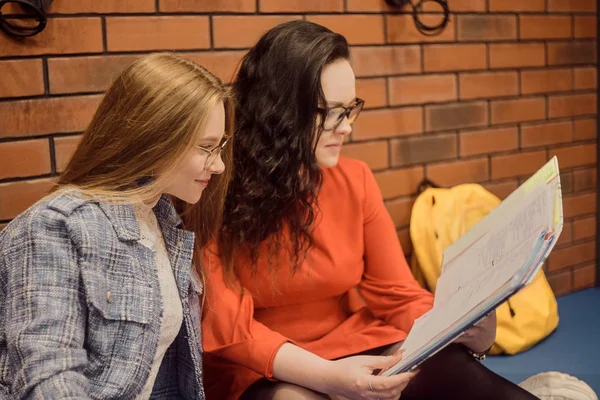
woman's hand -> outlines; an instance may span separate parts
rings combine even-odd
[[[467,347],[472,351],[477,353],[485,351],[491,347],[495,340],[496,334],[496,313],[495,309],[491,314],[486,317],[467,331],[456,340],[456,343],[461,343]]]
[[[391,356],[357,356],[349,357],[331,362],[330,375],[328,381],[330,384],[322,391],[325,393],[340,396],[346,399],[353,400],[360,400],[367,399],[371,400],[386,399],[398,399],[404,389],[417,372],[403,373],[387,377],[384,376],[372,375],[373,371],[381,369],[382,370],[388,369],[400,361],[403,353],[399,352]]]

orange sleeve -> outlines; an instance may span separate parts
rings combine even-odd
[[[272,379],[273,375],[273,363],[275,355],[279,349],[284,343],[292,341],[253,319],[254,309],[253,299],[249,294],[227,286],[224,281],[219,258],[213,255],[209,255],[205,251],[206,296],[202,319],[203,342],[204,351],[211,356],[246,367],[267,378]]]
[[[365,268],[363,278],[359,285],[360,293],[375,316],[405,332],[409,332],[415,320],[432,308],[433,304],[433,295],[418,284],[414,278],[407,263],[398,239],[395,227],[383,201],[381,192],[371,171],[367,166],[363,164],[365,197],[364,206],[364,246]]]

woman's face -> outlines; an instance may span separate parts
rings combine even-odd
[[[356,102],[355,77],[350,63],[344,59],[340,59],[329,64],[324,67],[321,76],[321,85],[327,104],[318,106],[326,110],[328,116],[325,120],[325,128],[329,128],[334,126],[339,123],[333,130],[323,130],[316,148],[316,158],[318,163],[321,167],[328,168],[337,165],[342,145],[346,136],[350,134],[352,130],[349,120],[345,115],[341,121],[338,118],[344,110],[340,108],[335,108],[342,106],[347,108],[353,106]],[[319,117],[317,128],[321,130],[323,118]]]
[[[197,143],[187,152],[177,170],[173,171],[170,175],[169,185],[165,188],[164,193],[172,195],[188,203],[193,204],[198,202],[201,196],[203,191],[207,186],[213,174],[219,174],[224,171],[225,167],[220,155],[219,147],[222,143],[225,129],[225,112],[223,102],[218,102],[213,108],[210,113],[203,133]],[[208,152],[215,149],[210,158]]]

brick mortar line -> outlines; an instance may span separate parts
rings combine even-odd
[[[107,43],[108,39],[107,22],[105,17],[101,17],[101,26],[102,34],[101,32],[102,38],[102,46],[103,52],[102,50],[103,55],[108,53],[108,45]]]
[[[20,142],[30,140],[44,139],[59,138],[73,136],[84,133],[81,131],[76,131],[72,133],[61,133],[60,136],[56,136],[56,134],[41,134],[29,136],[11,137],[4,137],[0,138],[0,144],[7,143]]]
[[[49,96],[50,94],[50,84],[49,71],[48,58],[44,56],[41,58],[42,64],[43,81],[44,89],[44,94],[41,96]],[[1,97],[0,100],[2,100]]]
[[[411,16],[413,11],[401,11],[397,10],[383,11],[378,10],[364,11],[355,11],[351,10],[343,11],[307,11],[303,10],[263,12],[259,10],[258,0],[255,11],[242,12],[238,11],[158,11],[138,12],[111,12],[97,13],[91,12],[69,13],[52,13],[48,14],[49,19],[82,18],[98,17],[102,16],[115,17],[144,17],[167,16],[205,16],[209,15],[222,16],[269,16],[303,14],[310,16],[333,16],[356,15],[365,15],[372,16],[376,15],[391,16],[400,15]],[[482,17],[511,16],[519,15],[534,16],[596,16],[596,11],[553,11],[549,12],[537,11],[493,11],[487,12],[465,11],[451,11],[449,15]],[[419,14],[434,15],[444,15],[440,12],[428,11]],[[156,7],[158,7],[158,1],[156,1]]]
[[[456,73],[474,75],[482,75],[488,73],[531,72],[557,71],[562,70],[569,70],[572,68],[596,68],[596,65],[592,64],[575,64],[571,65],[558,65],[546,67],[541,66],[525,67],[516,67],[492,69],[462,70],[433,71],[422,73],[417,72],[413,73],[398,74],[380,75],[358,76],[357,79],[397,78],[410,77],[419,77],[437,75],[451,75],[452,73]],[[552,93],[562,93],[576,91],[572,89],[560,92],[549,92]],[[539,94],[545,94],[545,92],[538,93],[526,93],[524,96]],[[582,89],[585,90],[594,90],[592,89]]]
[[[597,194],[596,188],[587,188],[589,189],[581,190],[576,192],[570,193],[562,197],[565,198],[571,198],[571,197],[587,195],[593,194]],[[596,213],[593,213],[589,215],[593,215]],[[588,215],[586,214],[581,214],[584,215]],[[574,217],[569,217],[572,218]]]
[[[392,104],[391,99],[391,95],[390,84],[391,86],[390,78],[387,76],[383,76],[385,77],[377,78],[373,78],[376,79],[384,79],[385,85],[386,103],[386,107],[384,108],[389,108],[391,105]]]
[[[473,45],[478,44],[501,45],[506,45],[510,44],[517,45],[529,45],[534,44],[555,43],[592,42],[596,42],[597,38],[578,38],[574,39],[568,38],[530,38],[519,40],[514,39],[482,40],[459,40],[453,41],[447,40],[441,41],[419,42],[391,42],[386,44],[388,45],[407,46],[411,44],[415,45],[415,44],[427,46],[428,45]],[[370,44],[366,45],[358,44],[350,44],[354,47],[377,46],[382,46],[382,44]]]
[[[211,50],[215,48],[214,41],[215,43],[214,26],[214,22],[212,14],[208,19],[209,35],[209,47]]]
[[[506,101],[523,99],[540,98],[548,96],[557,97],[564,96],[562,97],[592,94],[597,94],[596,89],[591,88],[581,89],[572,89],[563,91],[559,91],[532,93],[491,97],[482,97],[452,100],[439,102],[400,104],[394,104],[390,102],[389,95],[389,88],[386,84],[386,99],[389,105],[385,107],[374,107],[366,108],[365,111],[370,110],[378,110],[390,108],[398,108],[424,106],[434,106],[461,103],[469,103],[487,101]],[[5,102],[14,102],[45,99],[69,97],[76,97],[100,95],[105,93],[104,89],[103,91],[56,93],[50,93],[39,95],[11,97],[0,97],[0,103]],[[362,77],[356,78],[360,80],[383,79],[390,78],[418,77],[444,75],[454,75],[459,73],[452,74],[445,73],[441,74],[436,73],[393,76]],[[474,74],[484,74],[485,70]],[[457,91],[461,90],[457,85]]]
[[[387,15],[383,15],[382,13],[383,25],[384,43],[388,44],[389,33],[388,24],[388,19]],[[344,0],[345,4],[347,4],[347,0]]]
[[[50,53],[0,56],[0,61],[32,59],[39,58],[43,56],[51,58],[73,58],[82,57],[105,56],[139,55],[157,51],[163,51],[166,49],[149,49],[147,50],[125,50],[102,52],[94,52],[56,53]],[[488,67],[481,69],[453,69],[437,71],[421,71],[425,73],[461,72],[498,71],[521,69],[528,70],[532,69],[557,68],[588,66],[592,67],[596,66],[596,61],[588,62],[561,64],[537,65],[522,65],[495,67]],[[368,44],[356,44],[350,45],[351,49],[356,48],[405,48],[421,46],[422,47],[437,45],[453,46],[465,44],[495,45],[508,44],[520,44],[513,41],[505,42],[439,42],[398,44],[390,43]],[[204,48],[182,49],[169,49],[181,54],[194,53],[198,53],[237,52],[248,51],[250,47],[226,47],[210,48],[202,47]],[[582,39],[580,40],[557,40],[551,42],[578,43],[595,44],[597,39]],[[547,41],[532,41],[525,44],[546,44]]]
[[[565,218],[565,222],[569,223],[573,223],[584,219],[591,219],[596,217],[596,213],[595,212],[593,213],[589,213]],[[577,240],[578,244],[580,242],[585,242],[593,240],[596,240],[596,235],[595,235],[585,238],[580,239],[582,240]]]
[[[456,138],[456,158],[454,158],[461,161],[464,160],[464,159],[461,154],[461,135],[459,130],[455,130],[454,133],[454,134]]]
[[[12,97],[0,98],[0,104],[10,102],[16,103],[17,102],[23,102],[33,100],[42,100],[46,99],[48,100],[56,98],[62,98],[89,97],[94,96],[101,95],[105,92],[82,92],[78,93],[67,93],[44,95],[29,96],[19,97]]]
[[[573,224],[580,221],[589,220],[593,220],[596,219],[589,216],[585,217],[587,216],[580,217],[582,216],[574,216],[576,217],[572,217],[569,222],[572,224]],[[587,237],[578,240],[580,240],[580,241],[584,239],[592,239],[592,237],[595,241],[596,236],[594,235]],[[595,214],[592,215],[595,216]]]
[[[465,127],[450,127],[442,129],[430,130],[425,129],[419,132],[407,134],[402,134],[395,136],[387,136],[363,138],[353,138],[353,143],[362,143],[371,141],[409,138],[415,136],[447,134],[454,131],[465,132],[473,132],[484,131],[490,129],[513,128],[516,124],[543,125],[544,122],[551,123],[567,122],[565,118],[571,118],[570,116],[564,117],[545,119],[541,119],[529,121],[519,121],[496,124],[488,125]],[[0,138],[0,143],[11,141],[26,140],[34,138],[51,137],[58,134],[68,136],[79,134],[82,131],[74,131],[72,132],[60,132],[44,134],[25,135],[6,137]],[[392,110],[399,110],[407,107],[398,107],[396,108],[385,108],[371,109],[371,111]],[[581,119],[591,119],[597,115],[594,114],[576,115]],[[580,140],[566,143],[570,144],[587,144],[589,139]],[[565,143],[555,143],[558,145],[564,145]],[[552,144],[544,146],[554,146]]]
[[[521,124],[526,123],[532,125],[543,125],[543,122],[553,123],[558,122],[565,122],[564,117],[561,117],[557,119],[542,119],[527,121],[519,121],[496,124],[464,127],[450,127],[442,129],[428,130],[424,129],[423,131],[413,133],[401,134],[397,136],[379,136],[363,138],[359,137],[353,137],[353,143],[360,143],[377,140],[381,140],[393,138],[396,139],[408,138],[416,136],[422,136],[438,134],[442,134],[458,130],[461,132],[478,132],[493,129],[514,128],[516,124]],[[583,139],[581,140],[566,143],[575,143],[586,142],[591,139]],[[586,114],[579,117],[584,116],[591,119],[597,115],[593,114]]]
[[[347,144],[357,145],[394,140],[412,140],[429,136],[450,135],[456,133],[460,134],[471,133],[481,133],[490,129],[486,127],[479,128],[449,129],[451,130],[430,132],[426,135],[419,133],[387,137],[383,137],[353,140],[352,142]],[[0,144],[5,143],[22,142],[43,139],[52,139],[69,138],[74,137],[83,133],[83,131],[75,131],[73,132],[63,132],[49,133],[25,136],[5,137],[0,138]],[[574,140],[569,142],[557,143],[543,146],[549,146],[554,149],[580,145],[588,145],[596,143],[596,139],[591,139]],[[514,154],[516,149],[489,153],[494,156]],[[487,153],[483,153],[460,157],[462,161],[474,158],[480,158]],[[576,171],[593,168],[591,165],[587,166],[572,166],[572,170]],[[523,149],[526,152],[539,151],[542,146]],[[504,125],[493,129],[501,129],[516,128],[516,125]],[[570,120],[563,119],[561,120],[551,120],[554,122],[566,122]],[[531,125],[543,125],[535,123]],[[551,146],[562,146],[563,147],[553,147]]]
[[[51,178],[55,177],[58,175],[51,173],[46,173],[48,174],[30,176],[26,177],[17,177],[0,179],[0,185],[11,183],[27,182],[28,181],[39,180]]]
[[[572,272],[574,269],[578,269],[589,265],[593,265],[596,261],[594,256],[594,259],[588,260],[580,263],[574,264],[570,264],[565,267],[558,269],[553,270],[548,273],[552,274],[557,272],[561,272],[567,269],[571,269]],[[563,247],[556,247],[556,250],[560,250],[568,248],[573,246],[567,245]]]
[[[0,57],[0,61],[8,61],[31,60],[39,59],[43,57],[54,59],[77,59],[94,57],[101,58],[132,56],[137,56],[146,54],[157,51],[166,51],[158,49],[156,50],[141,50],[119,51],[114,51],[105,53],[95,52],[87,52],[64,54],[47,53],[34,55],[10,56]],[[246,52],[250,48],[238,48],[234,49],[224,48],[218,48],[214,49],[206,48],[200,49],[178,49],[173,51],[179,54],[200,54],[205,53],[209,54],[222,53],[227,53]]]
[[[483,40],[443,41],[419,42],[392,42],[388,43],[384,42],[377,43],[357,44],[350,43],[350,48],[382,47],[397,48],[423,46],[448,46],[446,47],[461,45],[520,45],[542,44],[553,43],[585,43],[592,44],[597,42],[597,38],[579,38],[575,39],[563,38],[549,38],[547,39],[529,39],[522,41],[518,41],[511,39],[491,40],[481,41]],[[100,52],[77,52],[68,54],[60,53],[44,53],[40,55],[53,56],[61,56],[63,57],[82,54],[103,54]],[[113,51],[108,54],[134,53],[156,51],[165,50],[163,49],[137,50],[133,50]],[[213,50],[224,51],[247,50],[250,47],[220,47]],[[197,51],[207,51],[207,48],[194,48],[192,49],[177,49],[176,51],[188,52]],[[24,57],[35,57],[36,55],[7,56],[1,58]]]
[[[385,171],[393,171],[409,169],[414,168],[420,166],[438,166],[443,164],[454,163],[466,163],[471,161],[475,161],[482,160],[489,158],[490,154],[480,154],[478,155],[470,155],[463,158],[456,158],[456,157],[438,160],[431,161],[424,164],[423,162],[416,162],[412,164],[397,165],[389,168]],[[502,178],[496,179],[488,178],[488,182],[501,182],[508,181],[516,179],[516,177],[510,178]],[[493,154],[493,156],[502,156],[522,154],[517,152],[500,152],[502,153]]]
[[[28,177],[7,178],[0,181],[0,184],[45,179],[54,177],[57,175],[48,174],[40,175]],[[516,178],[503,178],[495,180],[491,179],[487,181],[483,182],[483,184],[494,184],[513,183]],[[406,195],[396,196],[391,198],[385,199],[385,203],[396,201],[410,199],[415,199],[416,197],[414,193]],[[584,214],[568,218],[572,222],[595,217],[595,212],[590,214]],[[591,241],[593,237],[587,237],[577,241],[578,242],[584,242]],[[588,194],[594,193],[588,190],[587,193],[578,192],[575,194]],[[0,220],[0,223],[5,223],[11,220]],[[396,170],[405,169],[410,169],[408,168],[400,168]],[[377,172],[379,172],[388,170],[382,170]],[[570,194],[571,198],[574,194]]]
[[[56,175],[57,173],[57,165],[56,150],[55,145],[54,138],[50,137],[48,141],[50,157],[51,175]]]
[[[45,139],[58,138],[58,139],[68,137],[72,137],[83,133],[83,131],[79,131],[74,133],[53,133],[34,135],[29,136],[13,137],[0,137],[0,144],[4,143],[15,142],[21,142],[31,140]]]
[[[416,200],[416,196],[417,198],[418,196],[415,191],[415,193],[409,194],[407,195],[397,196],[385,199],[384,202],[387,206],[388,203],[406,200]],[[515,180],[489,180],[484,182],[480,183],[483,185],[496,184],[511,183]],[[592,237],[587,237],[589,238],[583,238],[585,239],[589,239]],[[590,216],[586,217],[590,219]]]
[[[365,111],[373,111],[402,109],[422,107],[440,107],[458,104],[463,104],[482,103],[486,101],[494,102],[523,100],[544,98],[548,95],[556,97],[565,97],[583,95],[596,94],[595,89],[585,89],[581,90],[564,92],[552,92],[548,94],[529,94],[520,96],[513,95],[505,97],[496,97],[492,98],[486,97],[482,98],[453,101],[453,100],[437,102],[402,104],[391,104],[385,107],[376,107],[365,109]],[[17,97],[10,97],[0,98],[0,103],[5,102],[16,102],[34,100],[39,100],[57,98],[65,98],[88,97],[102,95],[105,91],[95,91],[93,92],[57,93],[49,95],[41,95]],[[378,79],[385,78],[385,76],[376,78],[365,78],[368,79]],[[568,116],[555,118],[555,119],[568,118]]]
[[[546,145],[550,151],[554,150],[561,149],[568,147],[597,144],[597,140],[585,139],[584,140],[574,141],[569,142],[557,143]],[[579,168],[585,166],[589,164],[585,164],[583,165],[571,167],[574,168]]]
[[[588,170],[597,170],[597,167],[595,163],[593,166],[577,166],[569,168],[570,172],[580,172]],[[596,143],[595,139],[593,142],[587,143],[590,144],[594,144]]]

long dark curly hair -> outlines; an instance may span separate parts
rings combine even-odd
[[[232,284],[238,275],[234,265],[235,258],[242,253],[250,257],[252,272],[256,271],[259,249],[266,240],[270,267],[276,267],[279,254],[283,251],[288,252],[291,260],[291,268],[295,272],[303,262],[308,249],[312,244],[311,234],[318,211],[316,200],[322,181],[322,172],[315,157],[315,146],[322,132],[317,126],[318,106],[326,103],[320,81],[321,72],[326,65],[339,59],[349,59],[349,48],[345,38],[320,25],[306,21],[293,21],[278,25],[267,32],[243,58],[233,89],[236,100],[236,140],[233,147],[234,173],[226,198],[221,233],[218,240],[225,280]]]

